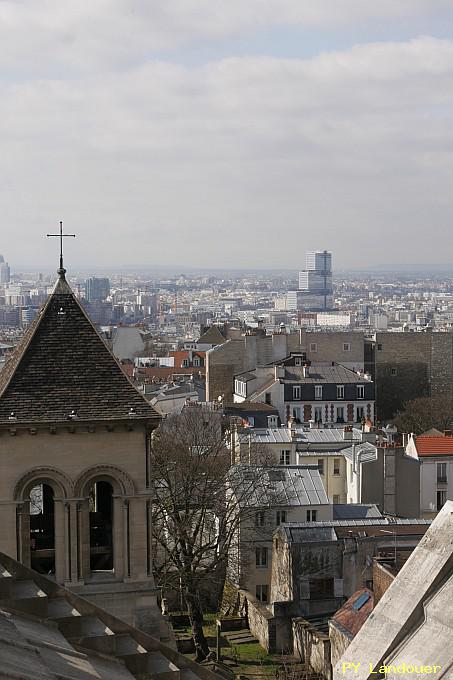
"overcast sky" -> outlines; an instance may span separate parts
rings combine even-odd
[[[57,260],[57,245],[44,238],[63,218],[66,229],[79,235],[67,244],[67,266],[154,264],[209,267],[302,268],[306,249],[331,248],[336,268],[391,262],[453,262],[453,0],[39,0],[0,0],[0,161],[1,251],[12,265],[50,265]]]

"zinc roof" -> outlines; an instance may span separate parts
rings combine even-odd
[[[240,443],[247,443],[251,441],[258,444],[273,444],[278,443],[291,444],[293,440],[289,429],[284,427],[280,428],[264,428],[260,429],[256,428],[249,428],[246,432],[238,434]]]
[[[329,503],[317,466],[275,466],[269,467],[238,465],[232,467],[229,472],[229,482],[238,501],[243,507],[264,507],[320,505],[328,505]]]

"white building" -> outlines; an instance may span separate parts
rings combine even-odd
[[[420,509],[422,517],[434,517],[441,509],[447,500],[453,500],[453,436],[435,436],[421,435],[417,436],[411,435],[406,448],[408,455],[418,458],[421,464],[420,469]]]

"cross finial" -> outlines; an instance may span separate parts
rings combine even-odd
[[[66,270],[64,269],[63,254],[63,237],[76,237],[76,234],[63,234],[63,223],[64,222],[60,221],[60,230],[59,234],[47,234],[47,237],[58,237],[60,240],[60,264],[58,272],[59,275],[64,277]]]

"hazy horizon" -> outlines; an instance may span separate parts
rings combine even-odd
[[[115,269],[153,260],[169,266],[211,269],[303,269],[306,250],[327,248],[333,252],[333,270],[368,270],[374,267],[441,266],[453,258],[452,210],[453,148],[453,6],[451,0],[303,0],[230,0],[226,3],[219,0],[88,0],[58,2],[0,1],[1,78],[0,105],[2,238],[0,250],[15,272],[20,262],[58,263],[58,243],[45,240],[63,219],[66,231],[78,234],[65,245],[68,268]]]

